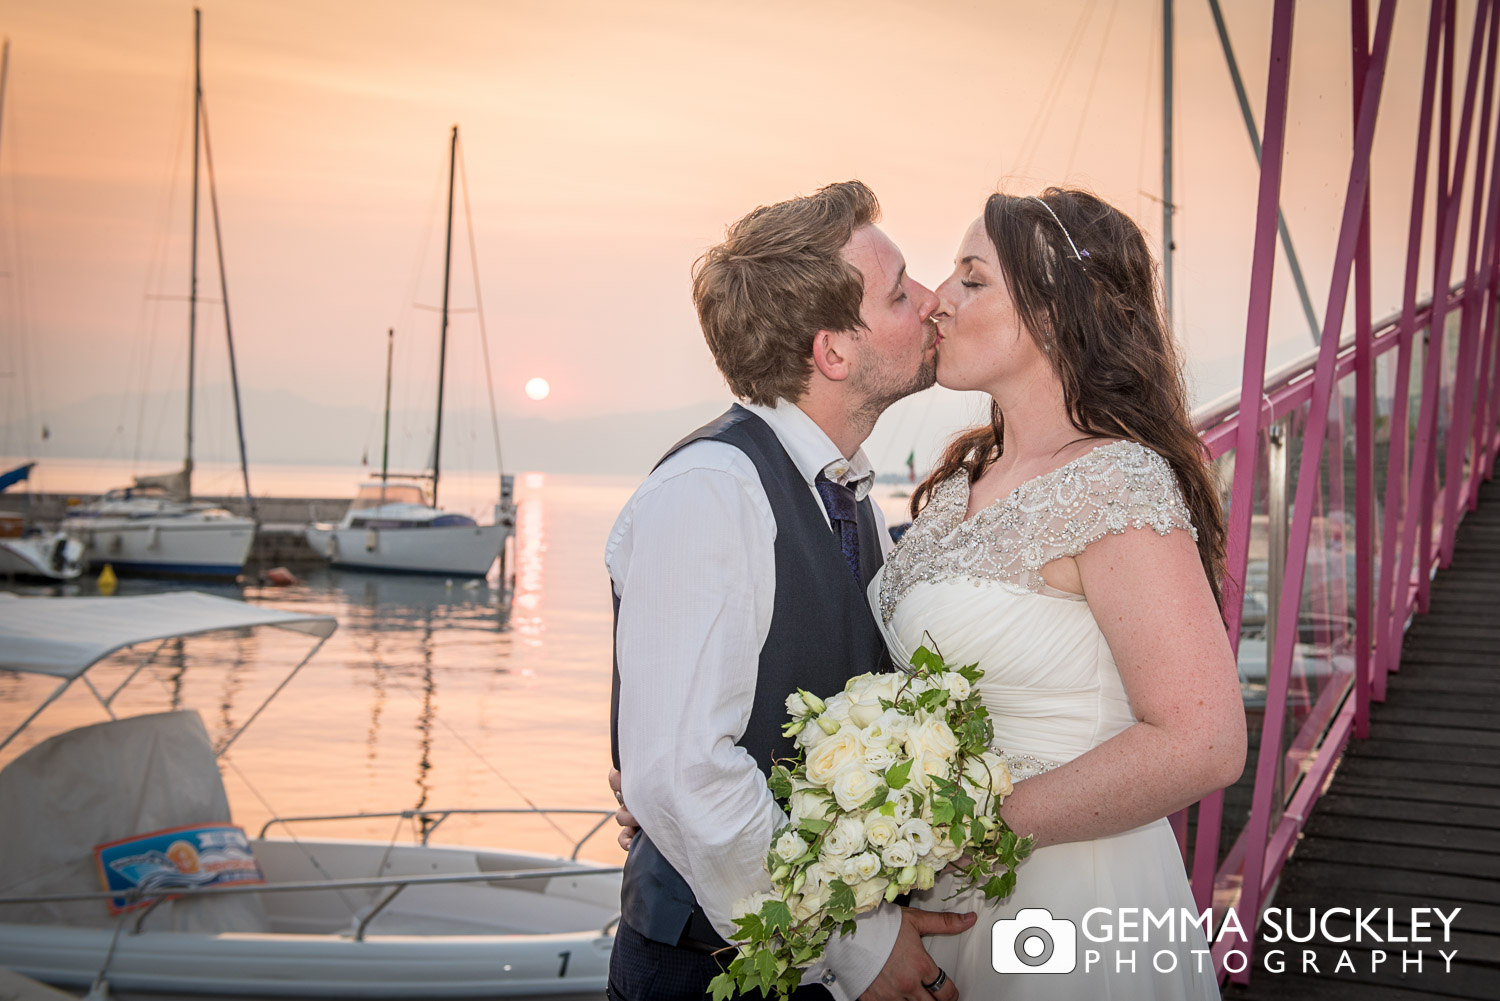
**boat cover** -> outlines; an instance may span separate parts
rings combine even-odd
[[[132,717],[75,729],[52,737],[25,752],[0,772],[0,897],[103,891],[94,853],[95,846],[148,833],[195,825],[230,822],[229,804],[210,739],[197,711],[187,710]],[[147,918],[145,929],[214,933],[269,931],[269,924],[257,894],[238,894],[163,903]],[[0,922],[108,926],[114,922],[104,899],[0,906]]]
[[[335,618],[282,611],[197,592],[175,592],[125,597],[0,597],[0,668],[73,680],[96,662],[125,647],[145,642],[240,627],[274,626],[325,639],[337,628]]]

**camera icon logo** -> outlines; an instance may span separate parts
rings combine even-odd
[[[1028,973],[1065,974],[1073,972],[1077,965],[1077,929],[1074,923],[1066,919],[1056,919],[1046,908],[1023,908],[1013,918],[997,920],[992,929],[992,966],[997,973]]]

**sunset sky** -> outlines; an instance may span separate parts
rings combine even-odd
[[[452,2],[203,2],[203,66],[241,383],[252,401],[295,398],[379,419],[388,326],[397,329],[395,405],[408,425],[431,419],[439,293],[448,129],[460,124],[501,422],[529,416],[562,420],[683,408],[728,399],[697,329],[687,290],[692,261],[747,209],[855,176],[872,185],[915,277],[932,287],[945,277],[960,236],[991,190],[1029,193],[1051,183],[1085,184],[1139,219],[1155,242],[1160,234],[1160,17],[1158,0],[1053,0],[1049,2]],[[58,436],[40,444],[39,424],[94,410],[111,454],[176,455],[181,415],[121,409],[182,392],[187,305],[186,290],[193,6],[176,0],[0,0],[0,29],[12,42],[0,148],[0,318],[5,346],[0,455],[80,454]],[[1177,3],[1177,326],[1200,402],[1239,384],[1257,173],[1205,3]],[[1298,9],[1284,206],[1321,314],[1346,179],[1351,129],[1347,4],[1304,1]],[[1376,316],[1398,308],[1427,5],[1401,7],[1377,139],[1375,185]],[[972,412],[975,401],[936,391],[898,405],[882,423],[869,449],[878,467],[894,471],[914,447],[922,457]],[[1226,15],[1258,117],[1264,97],[1271,4],[1226,0]],[[449,396],[456,408],[485,406],[475,315],[453,318]],[[1284,268],[1277,275],[1272,365],[1312,346]],[[227,381],[221,306],[200,312],[200,382],[213,388]],[[288,435],[252,409],[246,414],[252,453],[274,462],[290,453]],[[453,305],[468,310],[475,301],[459,204]],[[205,404],[205,450],[227,454],[227,404],[219,393]],[[199,295],[220,299],[205,186]],[[327,441],[328,461],[356,461],[365,439]],[[538,376],[552,389],[541,402],[523,391]],[[1466,40],[1473,2],[1459,5]]]

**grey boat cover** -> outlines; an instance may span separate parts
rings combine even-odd
[[[0,772],[0,896],[103,891],[94,855],[94,846],[175,827],[230,822],[229,803],[209,737],[198,712],[188,710],[132,717],[75,729],[49,738],[15,759]],[[145,922],[145,929],[203,932],[263,932],[271,929],[257,894],[236,894],[161,903]],[[103,899],[9,906],[0,908],[0,922],[108,926],[116,922]]]

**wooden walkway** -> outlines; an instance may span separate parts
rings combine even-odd
[[[1257,940],[1249,987],[1228,986],[1225,999],[1313,999],[1379,1001],[1437,998],[1500,999],[1500,480],[1482,486],[1480,507],[1460,524],[1453,564],[1434,579],[1429,614],[1417,617],[1407,636],[1400,671],[1390,677],[1386,703],[1372,705],[1370,738],[1352,740],[1328,790],[1316,805],[1297,848],[1285,866],[1271,908],[1296,908],[1305,927],[1308,908],[1395,908],[1398,934],[1404,937],[1410,908],[1462,909],[1453,923],[1453,939],[1431,944],[1332,943],[1320,935],[1305,944]],[[1283,949],[1285,972],[1267,972],[1262,963],[1269,950]],[[1313,951],[1319,973],[1302,972],[1302,950]],[[1334,937],[1351,933],[1352,919],[1329,925]],[[1333,970],[1346,949],[1355,969]],[[1457,952],[1447,973],[1438,950]],[[1377,949],[1388,955],[1372,972]],[[1403,971],[1403,949],[1410,962]]]

